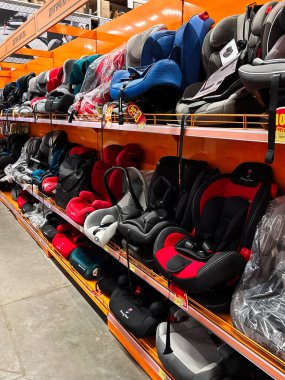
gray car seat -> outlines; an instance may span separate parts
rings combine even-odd
[[[181,310],[180,309],[175,315],[179,322],[171,323],[170,328],[170,335],[171,349],[167,350],[167,322],[163,322],[158,326],[156,334],[156,347],[159,358],[165,367],[176,380],[199,380],[244,379],[242,372],[241,357],[232,348],[221,341],[207,330],[205,327]]]
[[[284,104],[285,96],[285,0],[277,4],[267,18],[264,30],[264,34],[262,44],[262,51],[261,58],[256,59],[250,64],[239,67],[239,75],[246,89],[254,94],[255,98],[269,111],[268,127],[269,131],[268,136],[268,148],[265,160],[268,163],[272,163],[274,159],[275,139],[276,110],[278,106]]]
[[[258,9],[258,7],[248,9],[245,14],[230,16],[220,21],[215,28],[209,32],[204,41],[202,51],[202,64],[208,80],[214,74],[216,75],[218,70],[227,67],[228,63],[222,64],[221,55],[221,51],[233,40],[235,41],[239,55],[237,61],[232,73],[225,77],[218,88],[214,91],[204,95],[202,91],[196,99],[191,99],[196,96],[202,87],[207,87],[207,82],[198,83],[188,86],[185,90],[182,99],[177,103],[176,111],[178,114],[189,113],[197,114],[194,120],[196,125],[204,125],[215,120],[220,121],[234,121],[236,118],[233,114],[258,112],[254,99],[243,86],[238,76],[238,68],[246,62],[250,62],[260,53],[260,45],[265,22],[271,9],[275,6],[276,2],[269,2]],[[199,114],[230,114],[234,116],[231,117],[208,117],[199,116]]]

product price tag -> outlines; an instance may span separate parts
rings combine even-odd
[[[159,368],[158,374],[159,376],[162,380],[166,380],[167,379],[167,375],[166,374],[162,369],[163,368]]]
[[[109,252],[109,248],[108,245],[105,245],[104,248],[105,251],[108,252]]]
[[[138,106],[134,103],[130,102],[128,105],[126,112],[134,120],[137,125],[139,129],[143,129],[146,123],[146,118],[145,116]]]
[[[130,263],[130,270],[135,273],[136,272],[136,268],[134,264]]]
[[[285,143],[285,107],[281,107],[276,110],[276,142],[283,143]]]
[[[105,127],[111,127],[112,125],[112,115],[115,105],[113,104],[109,104],[107,108],[105,114]]]
[[[175,295],[173,302],[179,307],[184,309],[187,310],[188,310],[188,298],[186,293],[183,295]]]

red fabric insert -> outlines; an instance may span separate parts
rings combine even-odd
[[[53,246],[62,254],[62,256],[66,258],[67,259],[72,251],[77,247],[77,245],[67,238],[64,234],[60,233],[56,234],[52,241]]]
[[[233,197],[238,197],[246,199],[252,201],[254,198],[262,183],[259,183],[257,187],[251,187],[239,185],[234,183],[228,178],[223,178],[216,181],[209,186],[204,192],[201,198],[200,203],[200,215],[204,207],[209,200],[215,197],[222,197],[226,198]]]
[[[100,200],[95,200],[92,204],[92,208],[93,206],[94,210],[105,209],[111,207],[112,207],[112,203],[107,201]]]
[[[178,242],[179,241],[185,237],[187,235],[185,235],[181,233],[170,233],[166,238],[164,243],[164,247],[167,247],[176,245]]]
[[[175,274],[173,272],[172,276],[177,278],[184,279],[188,279],[197,277],[198,271],[206,264],[203,262],[199,262],[191,259],[191,262],[189,262],[189,265],[179,272]],[[169,260],[173,257],[180,254],[176,252],[175,247],[168,247],[160,249],[156,252],[155,256],[158,262],[165,271],[168,271],[166,265]]]

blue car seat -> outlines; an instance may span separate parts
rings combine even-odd
[[[170,97],[171,101],[175,101],[175,95],[180,96],[186,86],[197,81],[199,77],[200,69],[201,50],[204,39],[214,22],[207,13],[194,16],[186,23],[175,32],[171,31],[156,32],[146,40],[141,59],[142,68],[130,68],[127,70],[120,70],[115,73],[112,79],[110,92],[113,100],[118,100],[121,98],[127,100],[136,100],[142,97],[147,100],[149,104],[155,104],[165,102],[165,98]]]

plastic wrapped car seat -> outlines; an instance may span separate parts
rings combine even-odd
[[[272,201],[267,210],[266,214],[263,218],[256,231],[253,243],[251,256],[246,268],[234,295],[231,306],[231,315],[234,326],[260,345],[264,347],[282,360],[285,360],[285,337],[284,333],[285,325],[285,312],[284,314],[285,296],[284,276],[285,268],[285,248],[284,244],[285,228],[285,197],[279,197]]]
[[[7,165],[15,163],[19,158],[21,154],[21,151],[25,143],[28,139],[28,135],[24,134],[13,134],[8,137],[7,151],[1,153],[0,156],[0,171],[2,171]]]
[[[193,215],[193,228],[188,231],[175,227],[169,227],[162,231],[157,238],[154,247],[154,257],[155,263],[160,272],[168,278],[171,283],[191,294],[197,294],[196,298],[208,308],[217,309],[226,307],[229,303],[237,277],[241,275],[249,258],[251,246],[257,224],[265,212],[271,197],[272,173],[271,167],[261,163],[248,162],[241,164],[230,174],[216,176],[203,184],[194,196],[192,204],[185,212]]]

